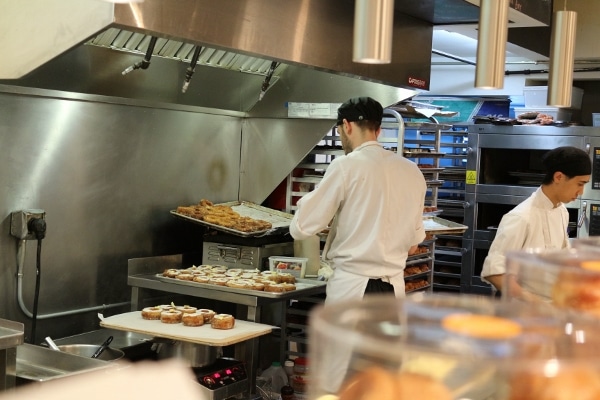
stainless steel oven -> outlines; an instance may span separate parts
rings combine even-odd
[[[495,234],[495,230],[504,214],[523,201],[539,187],[544,176],[542,158],[547,151],[562,146],[573,146],[588,151],[593,162],[593,171],[591,183],[587,184],[581,198],[566,204],[569,214],[569,237],[581,237],[591,235],[600,235],[600,129],[587,127],[560,128],[556,127],[473,125],[469,130],[467,157],[466,198],[465,224],[470,228],[465,233],[466,254],[463,258],[461,281],[462,292],[491,293],[490,286],[482,282],[479,277],[483,263]]]

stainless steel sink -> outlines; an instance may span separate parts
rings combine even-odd
[[[103,328],[102,329],[91,331],[76,335],[54,340],[57,345],[78,344],[94,344],[101,345],[109,336],[113,336],[113,340],[109,346],[113,348],[117,348],[122,350],[145,343],[153,339],[153,337],[137,333],[104,328]]]
[[[16,348],[16,377],[23,380],[42,382],[74,375],[113,367],[117,365],[116,363],[74,355],[49,349],[44,347],[28,344],[22,344]]]
[[[137,333],[106,328],[103,328],[93,331],[54,340],[57,345],[85,344],[100,345],[110,336],[114,336],[109,348],[122,350],[125,354],[125,358],[133,361],[148,358],[155,358],[156,354],[151,350],[153,337]]]

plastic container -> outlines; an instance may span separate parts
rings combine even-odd
[[[523,251],[507,252],[506,257],[507,272],[504,277],[504,285],[506,289],[502,291],[503,299],[510,301],[519,301],[532,303],[543,302],[551,304],[555,307],[585,313],[600,318],[600,291],[596,288],[600,287],[600,253],[597,249],[592,250],[593,239],[585,241],[580,239],[574,242],[574,248],[558,250],[530,249]]]
[[[294,373],[290,379],[290,383],[292,387],[296,393],[301,394],[306,393],[308,389],[309,376],[308,375],[309,371],[307,358],[299,357],[294,360],[294,367],[293,369]]]
[[[364,400],[366,392],[373,398],[384,398],[382,387],[394,385],[413,394],[410,398],[445,400],[465,398],[476,399],[493,398],[497,400],[520,399],[539,400],[543,397],[530,397],[526,386],[534,386],[539,381],[546,383],[550,373],[565,370],[564,379],[572,378],[580,368],[600,381],[600,337],[595,333],[600,326],[600,320],[550,307],[546,303],[528,304],[520,307],[513,303],[483,296],[418,293],[401,300],[388,296],[375,296],[355,301],[345,301],[323,307],[319,305],[312,310],[309,330],[309,373],[308,398],[317,399],[327,394],[335,394],[342,398]],[[559,398],[584,398],[584,396],[568,396]]]
[[[548,86],[528,86],[523,89],[525,107],[531,108],[532,107],[547,107],[547,100]],[[581,108],[582,100],[584,91],[581,89],[573,86],[572,91],[572,97],[571,104],[570,108],[579,109]]]
[[[307,264],[309,258],[301,257],[292,257],[274,256],[270,256],[269,259],[269,263],[270,271],[285,273],[289,273],[298,278],[304,278]]]
[[[593,126],[596,127],[600,126],[600,113],[592,113],[592,116]]]
[[[287,375],[280,362],[274,361],[269,368],[266,369],[260,376],[266,380],[268,386],[270,386],[272,392],[279,394],[281,391],[282,387],[288,384],[288,379]]]
[[[303,375],[308,374],[308,362],[307,358],[299,357],[294,360],[294,366],[293,368],[294,374],[298,374]]]
[[[288,380],[294,373],[294,361],[292,360],[286,360],[284,363],[284,369],[288,377]]]
[[[292,387],[288,385],[284,385],[281,389],[281,400],[296,400],[296,398],[294,394],[294,391]]]

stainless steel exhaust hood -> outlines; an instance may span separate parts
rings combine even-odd
[[[27,18],[16,19],[17,27],[8,17],[2,17],[2,22],[15,27],[14,32],[27,31],[32,25],[49,26],[39,31],[41,35],[15,35],[0,42],[8,41],[28,55],[26,63],[20,63],[13,57],[7,57],[0,68],[2,83],[105,95],[139,98],[142,92],[153,94],[155,100],[244,111],[248,111],[256,101],[234,99],[235,105],[193,101],[174,93],[180,91],[193,50],[198,46],[203,47],[198,64],[201,70],[193,75],[191,86],[198,87],[206,81],[219,81],[223,86],[218,92],[212,91],[216,96],[228,89],[247,91],[249,97],[258,99],[260,88],[272,62],[279,63],[270,84],[277,84],[278,76],[289,66],[302,67],[398,88],[425,89],[429,86],[432,28],[430,23],[396,12],[394,32],[394,54],[391,65],[366,65],[351,62],[354,3],[350,0],[274,0],[180,0],[176,1],[146,0],[142,3],[112,4],[91,0],[31,0],[28,4],[37,10],[30,22]],[[136,71],[122,78],[121,71],[142,58],[152,37],[158,38],[152,55],[151,66],[148,71]],[[0,1],[16,14],[22,14],[21,9],[10,0]],[[251,77],[236,78],[226,72],[245,73]],[[73,26],[72,19],[85,19],[79,22]],[[90,7],[91,12],[87,12],[83,2]],[[43,58],[33,54],[43,52]],[[167,83],[173,88],[165,91]],[[165,59],[174,65],[166,66]],[[62,35],[61,27],[69,35]],[[41,66],[33,64],[37,58]],[[9,68],[13,64],[20,64],[15,68]],[[64,16],[71,12],[70,19]]]

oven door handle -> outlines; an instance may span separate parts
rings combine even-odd
[[[587,212],[587,201],[582,201],[582,211],[578,221],[577,226],[579,228],[581,228],[585,220]]]
[[[223,259],[226,257],[233,257],[237,259],[241,259],[241,249],[236,247],[233,247],[218,245],[217,248],[219,251],[220,258]]]

